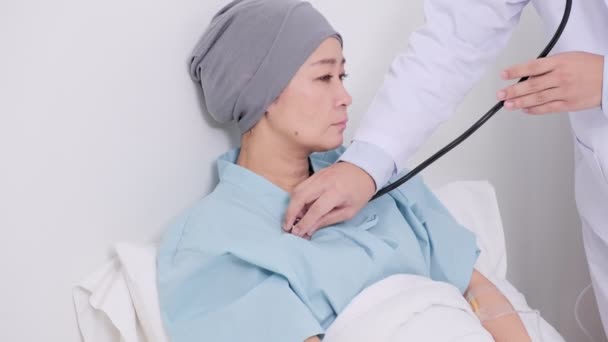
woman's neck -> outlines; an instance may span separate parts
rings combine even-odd
[[[278,137],[267,134],[254,134],[257,132],[250,132],[243,135],[241,142],[241,149],[238,157],[237,164],[248,169],[257,174],[262,176],[287,192],[291,193],[295,187],[310,176],[309,161],[309,152],[305,152],[287,144]]]

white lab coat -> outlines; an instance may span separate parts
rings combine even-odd
[[[411,35],[408,49],[397,57],[355,135],[354,140],[374,145],[386,152],[395,163],[398,170],[403,170],[408,160],[421,143],[428,138],[440,123],[449,117],[487,67],[505,46],[525,6],[531,2],[543,20],[548,34],[554,33],[563,15],[566,0],[426,0],[425,5],[426,25]],[[608,333],[608,102],[602,107],[569,114],[575,145],[576,201],[583,224],[584,243],[595,291],[605,329]],[[583,51],[608,56],[608,0],[573,0],[572,12],[567,27],[552,54],[565,51]]]

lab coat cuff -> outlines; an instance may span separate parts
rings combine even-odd
[[[396,172],[396,164],[389,154],[376,145],[361,141],[354,140],[338,160],[348,162],[357,166],[369,174],[374,181],[376,186],[376,191],[383,187]]]
[[[608,56],[607,54],[604,58],[603,82],[602,95],[602,100],[601,107],[607,118],[608,116]]]

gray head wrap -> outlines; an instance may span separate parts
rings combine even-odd
[[[212,117],[220,123],[237,122],[242,134],[253,127],[263,115],[268,107],[281,93],[301,66],[323,41],[331,36],[335,37],[342,43],[340,35],[334,30],[323,16],[307,2],[296,0],[236,0],[224,7],[212,20],[210,25],[194,49],[191,60],[190,71],[192,79],[201,84],[207,108]]]

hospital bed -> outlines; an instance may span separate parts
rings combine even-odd
[[[462,297],[449,285],[410,275],[395,275],[371,286],[354,299],[328,330],[324,342],[389,341],[491,341],[492,339],[476,320]],[[155,258],[156,248],[155,243],[131,243],[121,242],[114,246],[114,258],[88,276],[73,288],[73,297],[79,329],[84,342],[169,342],[162,325],[157,295]],[[475,267],[497,285],[519,312],[533,341],[551,342],[564,341],[557,331],[543,319],[539,312],[530,308],[522,294],[506,280],[507,262],[503,228],[493,187],[486,181],[459,181],[434,189],[435,193],[457,220],[475,233],[481,252]]]

